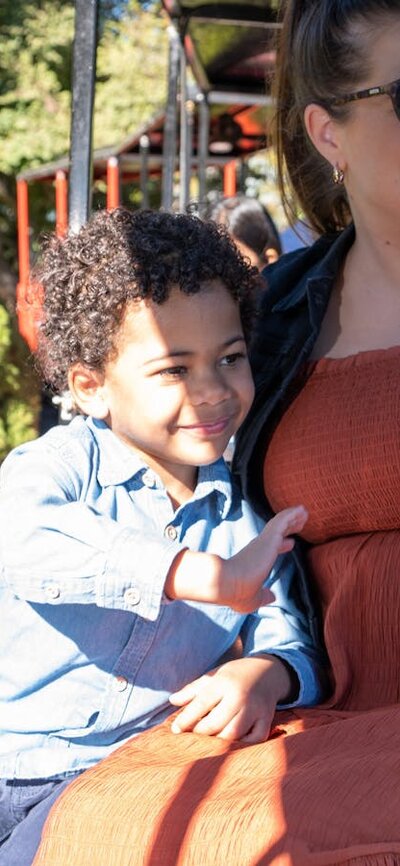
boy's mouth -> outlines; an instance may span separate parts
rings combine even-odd
[[[211,421],[200,421],[190,425],[181,425],[180,429],[181,429],[201,438],[206,438],[221,435],[228,427],[232,422],[232,416],[227,416],[229,417],[219,418]]]

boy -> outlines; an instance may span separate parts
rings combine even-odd
[[[290,534],[301,530],[307,516],[302,506],[281,512],[265,527],[246,505],[220,456],[253,402],[253,385],[246,353],[256,272],[244,261],[222,229],[189,216],[119,210],[98,213],[76,236],[50,239],[43,253],[39,275],[44,295],[40,357],[45,379],[55,391],[68,387],[81,413],[67,426],[56,427],[37,440],[17,448],[3,464],[0,502],[1,556],[0,716],[2,732],[0,765],[0,864],[31,863],[47,811],[69,781],[129,738],[165,719],[174,706],[183,707],[173,721],[172,731],[193,731],[253,744],[267,738],[276,704],[314,703],[319,697],[317,656],[303,618],[290,596],[291,564],[282,558],[273,595],[263,584],[278,554],[292,549]],[[218,661],[240,635],[244,656],[218,666]]]

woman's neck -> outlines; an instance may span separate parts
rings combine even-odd
[[[355,219],[356,234],[354,243],[348,253],[344,269],[345,281],[349,283],[349,290],[359,282],[368,287],[370,291],[396,293],[400,293],[400,220],[393,221],[393,225],[387,225],[383,219],[376,225],[366,224],[363,219]]]
[[[313,359],[325,356],[340,358],[371,349],[387,348],[400,344],[400,237],[393,231],[391,236],[381,230],[380,234],[371,232],[362,224],[356,227],[356,238],[348,253],[335,285],[313,354]]]

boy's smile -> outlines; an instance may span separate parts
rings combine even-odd
[[[104,375],[99,374],[95,400],[101,400],[102,408],[90,412],[98,417],[103,417],[117,436],[141,455],[146,463],[156,471],[170,493],[178,500],[189,498],[195,486],[198,466],[212,463],[222,455],[228,443],[249,410],[254,394],[254,390],[238,306],[220,280],[204,283],[198,294],[186,295],[177,288],[173,289],[167,301],[160,305],[153,302],[139,301],[130,303],[118,336],[118,355],[106,364]]]

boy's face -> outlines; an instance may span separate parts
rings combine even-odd
[[[99,386],[106,411],[103,416],[116,435],[130,447],[142,455],[145,462],[157,472],[167,487],[171,479],[193,491],[196,481],[196,467],[213,462],[223,454],[230,438],[236,431],[250,408],[254,394],[254,389],[238,307],[220,280],[205,284],[197,295],[187,296],[177,288],[173,289],[167,301],[160,305],[143,301],[131,302],[120,331],[118,356],[107,363],[105,373]]]

